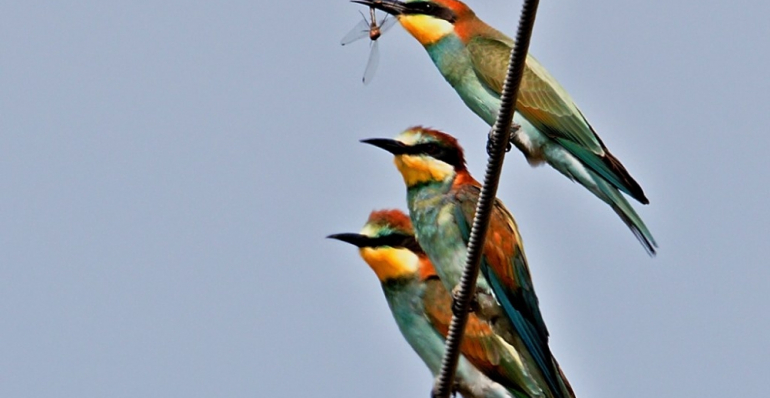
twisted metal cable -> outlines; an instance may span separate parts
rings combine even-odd
[[[455,298],[457,308],[461,311],[452,318],[447,338],[444,357],[433,394],[434,398],[448,398],[451,393],[460,352],[460,344],[463,337],[472,298],[475,294],[476,282],[479,273],[481,256],[500,177],[506,149],[509,145],[514,109],[527,55],[539,0],[524,0],[514,48],[511,54],[506,78],[503,86],[500,109],[490,137],[489,156],[484,182],[481,190],[469,239],[465,269],[459,283],[460,288]]]

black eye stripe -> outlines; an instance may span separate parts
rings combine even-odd
[[[417,14],[434,16],[434,17],[445,20],[451,23],[455,22],[457,18],[453,11],[435,3],[427,2],[414,2],[412,3],[407,3],[407,14]]]
[[[403,247],[413,252],[418,254],[422,254],[423,252],[422,248],[421,247],[414,236],[409,236],[401,242],[401,246],[399,247]]]
[[[384,246],[396,248],[405,248],[417,253],[422,253],[423,251],[417,242],[415,237],[413,236],[397,233],[386,235],[370,239],[367,246],[372,247],[382,247]]]
[[[462,158],[457,148],[450,148],[444,147],[436,143],[422,143],[411,147],[409,153],[412,154],[422,154],[427,155],[451,165],[457,169],[461,168],[464,166]]]

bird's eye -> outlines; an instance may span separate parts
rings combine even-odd
[[[439,155],[441,152],[441,148],[437,145],[433,143],[429,144],[427,144],[425,148],[425,152],[430,155],[433,156]]]
[[[422,13],[430,15],[433,11],[435,11],[436,7],[435,5],[429,2],[421,2],[416,4]]]

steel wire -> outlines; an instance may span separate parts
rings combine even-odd
[[[455,305],[459,312],[453,316],[447,337],[442,365],[432,395],[436,398],[448,398],[451,393],[460,352],[460,344],[463,337],[472,298],[475,294],[476,282],[479,273],[481,256],[499,181],[506,150],[509,146],[513,114],[527,55],[539,0],[524,0],[514,47],[511,53],[508,69],[501,96],[501,106],[490,137],[489,150],[489,157],[483,184],[478,201],[468,244],[466,265],[459,284]]]

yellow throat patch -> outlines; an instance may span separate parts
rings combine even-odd
[[[416,254],[405,248],[377,247],[379,248],[360,248],[360,255],[370,266],[377,276],[380,281],[385,281],[391,279],[402,277],[407,277],[416,274],[419,266],[419,259]]]
[[[414,186],[423,183],[444,181],[454,175],[455,171],[453,166],[437,160],[417,155],[400,155],[394,157],[394,162],[396,166],[401,173],[407,187]]]
[[[424,15],[398,15],[398,20],[405,29],[423,45],[433,44],[454,31],[454,26],[448,21],[430,16]]]

